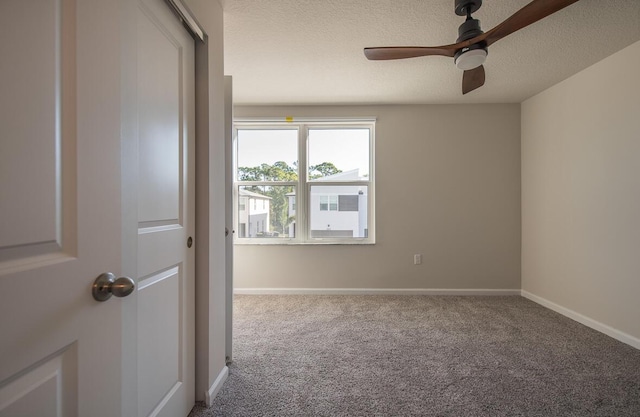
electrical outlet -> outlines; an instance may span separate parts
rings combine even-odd
[[[420,265],[422,263],[422,259],[421,254],[414,254],[414,265]]]

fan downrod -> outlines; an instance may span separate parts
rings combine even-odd
[[[455,0],[455,13],[460,16],[468,16],[472,13],[476,12],[482,5],[482,0]]]

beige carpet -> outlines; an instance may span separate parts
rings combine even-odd
[[[224,416],[640,416],[640,351],[626,345],[520,297],[384,296],[248,296],[235,296],[234,337],[234,359],[228,379],[211,409],[198,404],[190,417]]]

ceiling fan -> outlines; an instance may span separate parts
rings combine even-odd
[[[466,21],[460,25],[458,30],[459,36],[455,44],[432,47],[372,47],[363,49],[365,56],[370,60],[388,60],[409,58],[425,56],[441,56],[452,57],[457,67],[463,70],[462,93],[466,94],[484,85],[485,79],[485,71],[483,65],[486,59],[488,47],[499,40],[564,8],[580,0],[534,0],[522,8],[497,26],[487,32],[483,32],[480,27],[480,21],[470,16],[482,6],[482,0],[455,0],[455,13],[460,16],[466,16]]]

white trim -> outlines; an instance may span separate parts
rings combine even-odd
[[[165,408],[174,395],[183,384],[181,381],[177,381],[174,385],[155,408],[149,415],[151,417],[157,417],[164,409],[166,413],[166,408]]]
[[[234,288],[234,294],[245,295],[446,295],[469,296],[520,296],[520,289],[424,289],[420,288],[408,289],[385,289],[363,288]]]
[[[590,318],[584,315],[567,308],[559,305],[553,302],[524,290],[522,290],[521,295],[526,298],[541,305],[580,323],[611,337],[631,346],[637,349],[640,349],[640,339],[607,325]]]
[[[377,121],[377,117],[372,116],[368,117],[300,117],[289,116],[285,117],[234,117],[234,123],[245,125],[255,125],[290,124],[294,123],[309,124],[339,124],[362,123],[373,123]]]
[[[212,385],[205,394],[205,402],[207,407],[211,407],[213,401],[222,387],[227,378],[229,374],[229,369],[225,365]]]

